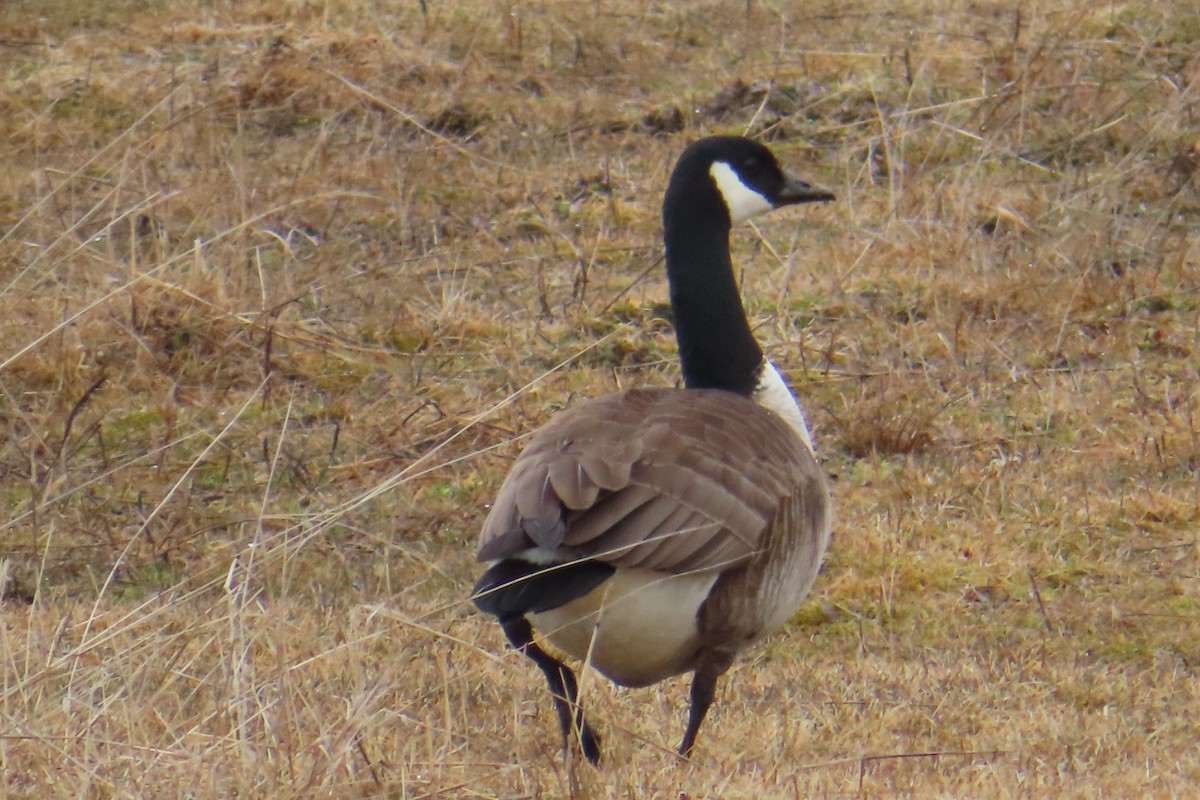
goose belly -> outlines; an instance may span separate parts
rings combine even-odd
[[[692,669],[699,646],[697,615],[717,578],[716,573],[697,573],[681,575],[641,569],[618,569],[610,579],[587,595],[552,610],[527,615],[535,628],[555,645],[573,657],[589,663],[613,682],[628,686],[644,686]]]

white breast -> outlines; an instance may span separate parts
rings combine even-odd
[[[803,412],[794,396],[771,361],[765,361],[763,371],[758,384],[754,392],[753,399],[761,405],[777,413],[795,430],[810,452],[815,455],[815,451],[807,424]]]
[[[699,648],[697,614],[717,578],[716,573],[695,573],[679,575],[643,569],[620,569],[611,578],[587,596],[546,612],[528,615],[534,626],[555,645],[581,661],[589,659],[592,666],[618,684],[635,687],[647,685],[694,668],[694,658]]]

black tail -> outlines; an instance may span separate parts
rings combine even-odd
[[[516,558],[499,561],[487,570],[474,587],[471,599],[480,610],[502,619],[547,611],[586,595],[605,581],[614,573],[615,567],[592,560],[587,560],[562,564],[536,564]]]

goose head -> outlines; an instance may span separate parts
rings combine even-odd
[[[670,227],[673,208],[687,208],[689,214],[695,215],[700,207],[707,206],[711,215],[723,218],[725,226],[730,227],[773,209],[789,205],[834,200],[834,194],[788,174],[782,169],[773,153],[764,145],[744,137],[730,136],[714,136],[699,140],[688,147],[681,156],[672,175],[664,202],[665,223]]]

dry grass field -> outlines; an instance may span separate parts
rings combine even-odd
[[[320,0],[4,0],[0,23],[0,796],[42,798],[436,798],[1190,797],[1200,789],[1200,9],[1194,2],[950,1]],[[689,140],[711,133],[747,132],[769,142],[789,168],[838,193],[837,203],[781,211],[734,233],[735,258],[756,331],[807,407],[836,496],[834,540],[817,589],[785,633],[737,662],[688,763],[672,755],[685,723],[687,680],[631,691],[585,675],[583,695],[608,749],[600,769],[563,757],[543,679],[469,603],[475,532],[523,437],[572,401],[619,387],[677,382],[661,261],[659,202],[672,161]]]

